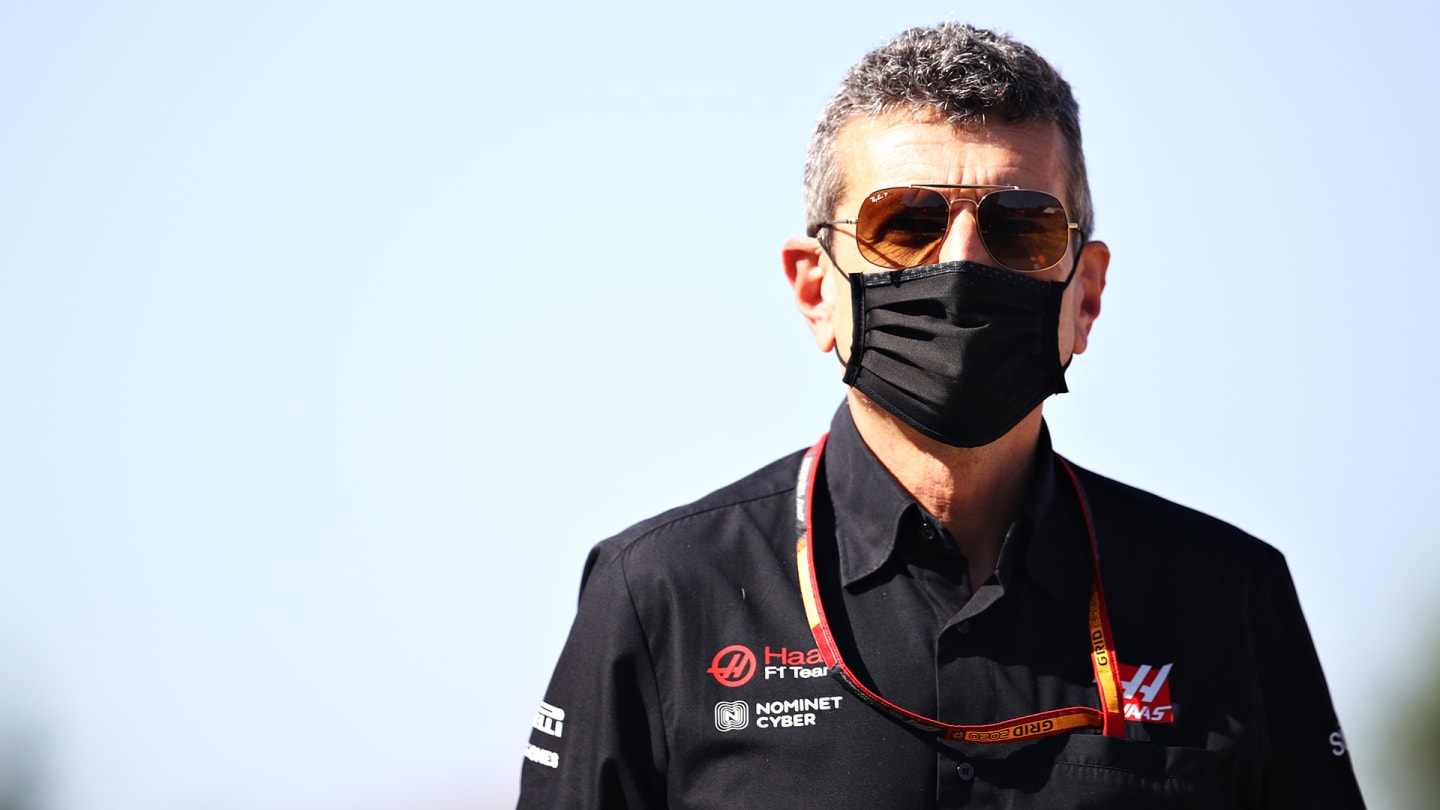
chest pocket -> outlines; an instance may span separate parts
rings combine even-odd
[[[1171,746],[1092,735],[1069,735],[1064,747],[1055,757],[1047,791],[1068,797],[1067,807],[1088,808],[1217,808],[1237,806],[1236,757],[1228,752]]]

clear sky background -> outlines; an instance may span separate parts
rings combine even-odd
[[[902,28],[954,18],[1009,30],[1058,65],[1079,97],[1101,238],[1114,250],[1103,314],[1064,395],[1046,406],[1057,448],[1083,465],[1234,522],[1286,552],[1372,807],[1405,807],[1395,728],[1433,674],[1440,559],[1435,360],[1440,170],[1434,146],[1440,70],[1435,6],[1418,2],[1000,3],[873,2],[678,4],[0,2],[0,788],[60,810],[434,810],[512,805],[530,719],[569,625],[585,550],[628,524],[701,495],[815,439],[843,396],[835,360],[818,353],[789,301],[777,252],[800,229],[799,170],[812,121],[852,61]]]

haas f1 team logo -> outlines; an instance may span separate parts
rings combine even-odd
[[[756,670],[756,658],[754,652],[747,647],[737,644],[725,647],[715,654],[710,667],[706,671],[710,674],[721,684],[728,687],[739,687],[751,680]]]
[[[756,670],[756,658],[752,650],[745,646],[736,644],[724,648],[717,652],[707,670],[720,684],[729,687],[739,687],[751,680]]]
[[[1120,663],[1123,694],[1123,712],[1126,720],[1156,723],[1174,723],[1174,714],[1170,696],[1168,678],[1173,664],[1165,664],[1157,669],[1149,665],[1133,666]]]

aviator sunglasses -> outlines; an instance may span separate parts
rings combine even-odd
[[[951,224],[951,206],[960,203],[975,204],[980,242],[998,264],[1009,270],[1027,273],[1043,271],[1059,263],[1067,251],[1070,233],[1080,226],[1070,221],[1061,201],[1051,194],[1005,185],[916,184],[879,189],[866,196],[856,218],[832,220],[810,225],[808,235],[814,238],[821,228],[850,224],[856,225],[854,236],[861,255],[872,264],[886,269],[903,269],[921,265],[945,239]],[[978,201],[967,198],[948,199],[940,190],[986,190]]]

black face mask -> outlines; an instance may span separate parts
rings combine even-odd
[[[1074,266],[1064,282],[1046,281],[978,263],[956,261],[890,272],[849,274],[854,328],[844,381],[924,435],[953,447],[978,447],[999,439],[1051,394],[1067,392],[1058,346],[1058,330],[1062,296],[1075,272]]]

